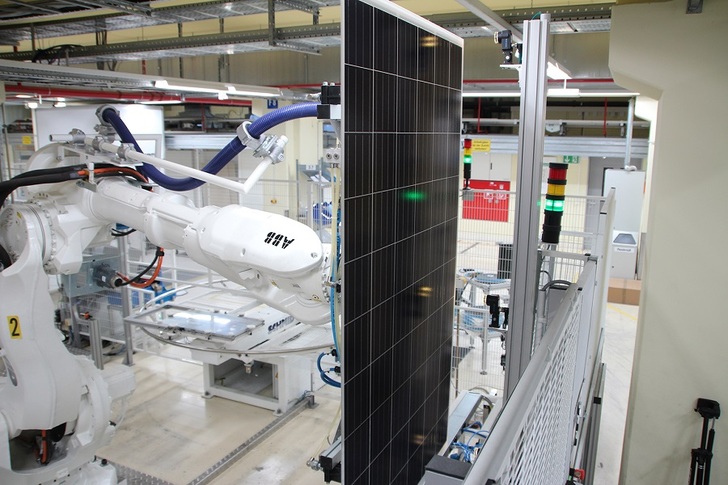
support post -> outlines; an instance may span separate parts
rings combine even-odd
[[[546,103],[548,40],[550,15],[542,14],[540,19],[524,22],[523,62],[520,72],[521,102],[514,242],[513,248],[510,299],[510,322],[507,344],[505,387],[506,400],[512,393],[531,358],[535,319],[535,311],[539,266],[538,246],[539,242],[539,205],[541,190]]]
[[[269,45],[274,46],[276,45],[275,18],[275,0],[268,0],[268,35]]]
[[[131,303],[131,291],[128,285],[121,287],[122,318],[124,325],[124,336],[126,348],[126,356],[123,363],[131,367],[133,364],[133,336],[131,330],[131,324],[126,320],[131,314],[132,310]],[[120,259],[121,267],[124,271],[128,271],[128,245],[125,237],[118,238],[119,242]]]

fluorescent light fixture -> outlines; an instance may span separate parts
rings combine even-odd
[[[552,97],[579,97],[580,93],[580,90],[575,88],[549,88],[547,91],[547,96]]]
[[[638,96],[641,94],[636,92],[618,91],[581,91],[580,96],[583,97],[633,97]]]
[[[143,101],[139,102],[139,104],[148,105],[169,105],[182,104],[182,100],[161,100],[157,101]]]
[[[63,97],[58,97],[55,99],[59,102],[64,102],[67,100]]]
[[[54,107],[59,108],[61,108],[66,107],[66,103],[63,101],[59,101],[54,104]]]
[[[38,102],[34,102],[28,102],[26,106],[30,109],[34,109],[38,108]]]
[[[227,100],[228,98],[228,97],[227,93],[220,91],[222,92],[218,92],[217,95],[218,100]]]
[[[632,97],[640,95],[636,92],[618,91],[586,91],[575,88],[549,88],[546,94],[550,97]],[[465,98],[490,97],[520,97],[520,91],[473,91],[471,92],[463,92],[462,96]]]
[[[219,99],[227,99],[221,95],[230,96],[255,97],[277,97],[281,96],[281,90],[277,88],[273,88],[249,85],[242,85],[204,81],[176,79],[172,80],[161,79],[154,81],[154,87],[159,89],[195,93],[206,93],[218,95]]]
[[[520,91],[475,91],[473,92],[463,92],[462,95],[464,98],[475,97],[520,97]]]
[[[217,94],[221,92],[220,89],[211,88],[202,86],[183,85],[177,84],[170,84],[165,80],[158,80],[160,81],[155,81],[154,85],[156,88],[168,90],[190,92]]]
[[[547,66],[547,77],[554,80],[564,80],[573,79],[570,73],[556,62],[550,60]]]
[[[265,87],[257,88],[253,86],[238,85],[226,84],[227,94],[233,96],[275,97],[281,97],[281,90],[277,88],[267,88]]]
[[[16,98],[27,99],[29,99],[33,97],[33,96],[26,94],[18,94],[17,93]]]

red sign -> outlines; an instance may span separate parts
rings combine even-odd
[[[495,192],[481,192],[475,189],[472,200],[463,200],[463,218],[488,221],[507,222],[509,214],[510,181],[491,181],[470,179],[470,188],[491,191]]]

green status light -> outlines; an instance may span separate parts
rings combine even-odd
[[[472,162],[472,156],[470,155],[464,155],[463,160],[464,163],[467,164],[471,164]]]
[[[556,200],[546,199],[545,210],[548,211],[559,212],[563,212],[564,210],[564,201],[562,200]]]

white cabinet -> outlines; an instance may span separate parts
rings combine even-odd
[[[472,179],[481,180],[487,180],[510,181],[511,177],[511,169],[512,155],[497,153],[472,151]]]

